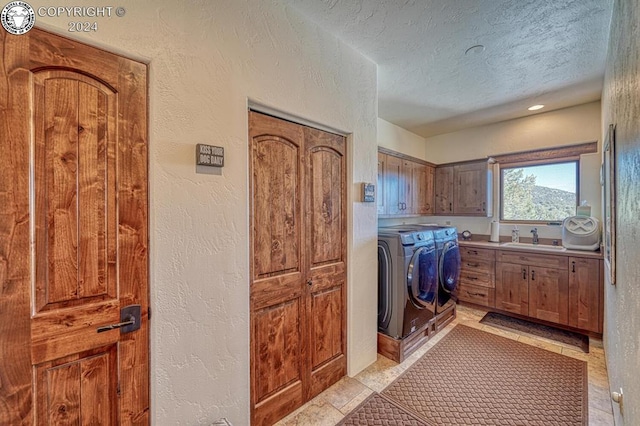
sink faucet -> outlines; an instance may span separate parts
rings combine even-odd
[[[530,231],[533,235],[532,244],[538,244],[539,242],[539,240],[537,228],[534,228]]]

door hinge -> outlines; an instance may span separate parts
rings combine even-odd
[[[146,308],[148,309],[148,320],[152,319],[151,318],[151,307]]]
[[[117,390],[117,396],[120,397],[121,395],[121,389],[120,384],[118,381],[116,392]]]

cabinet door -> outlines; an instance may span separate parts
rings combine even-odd
[[[528,274],[528,267],[525,265],[496,262],[496,275],[495,279],[496,297],[496,308],[523,315],[529,315]]]
[[[402,168],[399,183],[399,187],[401,207],[401,214],[405,215],[408,214],[413,214],[415,211],[414,201],[416,192],[415,182],[417,181],[417,176],[416,178],[418,164],[408,160],[402,160]]]
[[[377,187],[376,201],[377,203],[377,214],[382,215],[387,214],[386,201],[386,193],[387,193],[385,185],[386,175],[386,167],[387,155],[382,153],[378,153],[378,164]]]
[[[529,316],[543,320],[566,325],[568,322],[568,280],[567,271],[559,269],[531,266],[529,269]]]
[[[569,260],[569,321],[568,325],[581,329],[597,332],[602,332],[601,324],[602,318],[600,311],[600,296],[602,289],[602,284],[600,270],[600,259],[588,259],[571,257]]]
[[[453,183],[454,173],[454,166],[436,167],[435,174],[435,214],[453,214],[453,197],[454,187]]]
[[[487,164],[483,162],[454,166],[454,213],[458,214],[475,215],[485,215],[487,206]]]
[[[397,157],[388,155],[386,160],[385,177],[386,213],[393,215],[398,215],[403,213],[404,189],[403,160]]]
[[[423,215],[433,213],[434,176],[434,168],[430,166],[416,163],[413,168],[412,182],[413,184],[413,213]]]

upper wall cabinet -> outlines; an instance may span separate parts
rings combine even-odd
[[[493,177],[491,164],[485,160],[438,166],[435,172],[435,214],[442,215],[483,216],[488,217],[492,216],[492,181]]]
[[[433,214],[434,210],[433,198],[434,194],[434,166],[426,162],[381,148],[378,153],[377,212],[379,216],[409,216]]]

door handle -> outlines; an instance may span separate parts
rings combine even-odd
[[[308,279],[307,281],[307,285],[310,286],[314,285],[313,284],[313,283],[312,279]]]
[[[526,280],[527,276],[527,271],[526,269],[522,269],[523,279],[524,280]]]
[[[121,334],[127,333],[138,330],[141,324],[141,305],[131,305],[121,309],[120,317],[120,321],[119,323],[102,326],[97,328],[97,333],[104,332],[120,328]]]
[[[573,261],[572,262],[572,272],[575,273],[575,263],[577,262]]]
[[[531,273],[531,280],[534,281],[535,279],[535,270],[532,270]]]

